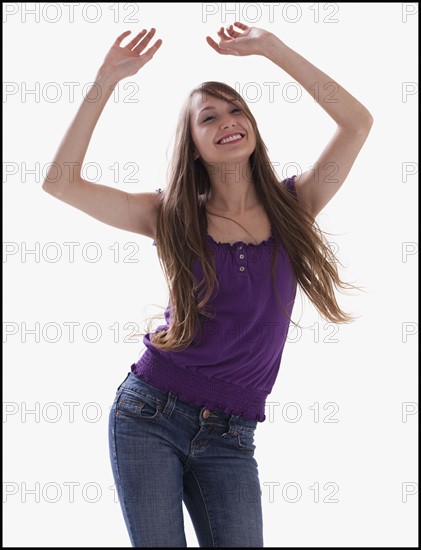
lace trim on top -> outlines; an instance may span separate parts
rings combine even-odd
[[[212,245],[228,249],[232,249],[240,245],[246,247],[251,247],[255,248],[263,246],[273,246],[275,238],[274,237],[273,227],[271,225],[271,234],[269,238],[264,240],[257,244],[251,243],[246,243],[240,240],[233,243],[223,242],[219,242],[215,240],[212,236],[207,233],[206,236],[206,240]],[[291,177],[286,179],[282,181],[292,193],[297,197],[297,194],[294,185],[294,179],[296,178],[296,174]],[[157,193],[162,194],[162,190],[163,189],[159,188],[155,190]],[[152,244],[156,245],[155,240]]]

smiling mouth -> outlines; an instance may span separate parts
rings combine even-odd
[[[233,143],[237,143],[243,139],[244,137],[244,135],[239,133],[231,137],[218,141],[217,144],[221,145],[225,145]]]

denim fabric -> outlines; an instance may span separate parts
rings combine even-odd
[[[217,409],[195,406],[180,400],[176,395],[159,390],[129,372],[117,391],[109,416],[109,445],[111,465],[123,516],[133,547],[187,547],[183,519],[183,501],[192,521],[200,547],[263,547],[263,531],[261,493],[257,463],[254,457],[254,437],[257,421],[246,420],[241,416],[227,414]]]

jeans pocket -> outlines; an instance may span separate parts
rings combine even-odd
[[[161,414],[163,408],[162,404],[156,402],[152,399],[141,394],[127,391],[123,389],[116,404],[116,415],[119,416],[123,415],[132,417],[143,420],[158,420]]]

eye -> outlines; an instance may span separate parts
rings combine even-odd
[[[213,116],[209,116],[207,117],[203,120],[203,124],[204,123],[211,119],[216,118]],[[241,109],[237,108],[234,108],[231,112],[231,113],[236,112],[236,111],[241,112]]]

